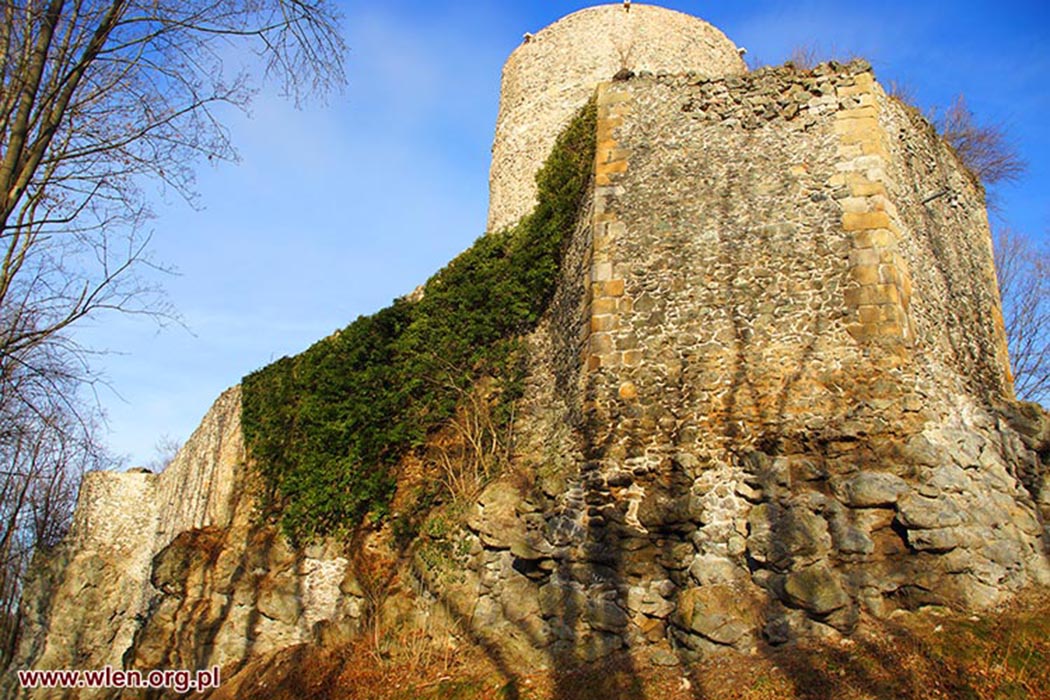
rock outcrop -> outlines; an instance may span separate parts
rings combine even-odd
[[[513,468],[487,485],[461,518],[450,508],[408,548],[395,550],[389,525],[345,545],[334,541],[297,551],[253,508],[258,487],[246,465],[236,389],[224,394],[178,458],[163,474],[92,474],[85,483],[73,531],[27,589],[21,665],[40,667],[237,667],[247,660],[293,644],[350,639],[367,615],[396,626],[428,620],[481,645],[506,663],[566,667],[624,650],[664,663],[680,663],[712,651],[782,644],[802,636],[847,636],[866,620],[934,604],[986,609],[1029,585],[1050,583],[1048,552],[1050,421],[1038,406],[1014,403],[982,188],[921,116],[883,91],[865,62],[744,71],[734,46],[712,27],[674,13],[634,5],[628,22],[620,6],[587,9],[539,33],[516,52],[507,68],[493,163],[493,220],[503,225],[528,210],[533,174],[567,116],[598,91],[595,178],[563,257],[560,283],[545,319],[530,337],[525,393],[516,412]],[[542,95],[530,87],[552,59],[565,63]],[[363,556],[386,574],[384,596],[354,559]],[[594,30],[612,27],[593,63],[583,49]],[[668,21],[676,28],[670,40],[655,30]]]

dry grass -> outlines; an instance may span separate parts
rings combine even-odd
[[[837,46],[825,47],[817,44],[796,45],[790,52],[786,62],[797,69],[805,71],[812,70],[822,63],[833,61],[844,64],[861,57],[852,51],[844,50]]]
[[[428,442],[427,456],[444,489],[453,501],[471,502],[485,484],[510,461],[511,427],[501,428],[494,414],[494,397],[491,382],[482,380],[463,390],[452,383],[449,388],[459,394],[455,415],[445,423],[441,431]]]
[[[914,106],[917,101],[917,95],[912,85],[905,82],[892,79],[886,89],[888,96],[894,98],[907,106],[917,110]]]
[[[725,654],[691,666],[661,668],[623,656],[584,668],[560,672],[517,669],[513,680],[500,673],[481,650],[464,645],[427,650],[425,637],[410,635],[378,655],[366,641],[338,649],[293,648],[243,670],[211,699],[233,698],[287,700],[338,699],[415,700],[443,699],[476,700],[615,700],[621,698],[660,700],[843,700],[895,699],[1039,700],[1050,698],[1050,592],[1027,595],[1006,609],[979,616],[930,611],[887,624],[866,636],[842,643],[817,643],[767,650],[752,656]]]

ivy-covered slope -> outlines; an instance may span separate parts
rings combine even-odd
[[[561,135],[538,176],[538,203],[533,212],[511,228],[485,235],[427,282],[422,299],[414,302],[402,300],[370,316],[364,316],[296,356],[284,358],[243,378],[242,423],[249,454],[266,483],[266,506],[280,511],[285,533],[300,541],[357,525],[365,516],[384,517],[395,488],[394,465],[453,415],[458,395],[482,377],[491,377],[504,406],[520,391],[522,368],[519,338],[535,326],[548,305],[555,287],[564,240],[571,234],[594,163],[595,109],[593,103],[583,109]]]

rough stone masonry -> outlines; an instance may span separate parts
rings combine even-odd
[[[513,471],[488,485],[454,533],[445,561],[421,566],[419,557],[393,562],[406,583],[387,600],[389,619],[406,625],[440,618],[452,634],[482,640],[503,658],[548,666],[587,662],[622,649],[670,665],[721,649],[747,650],[808,635],[849,635],[867,620],[935,604],[979,609],[995,604],[1028,585],[1050,583],[1048,548],[1050,426],[1040,410],[1013,401],[983,190],[921,115],[883,92],[866,62],[745,70],[731,41],[705,22],[657,7],[619,4],[586,9],[536,33],[506,65],[492,167],[490,223],[497,229],[527,213],[536,194],[532,178],[562,126],[594,94],[598,105],[594,181],[566,250],[561,282],[546,319],[531,337],[529,374],[515,429],[517,449]],[[338,542],[292,552],[273,526],[250,519],[252,480],[244,464],[236,404],[226,395],[173,466],[162,475],[91,475],[84,488],[73,533],[27,594],[21,666],[221,664],[228,669],[292,643],[350,638],[358,630],[365,593]],[[91,589],[92,611],[70,601]]]

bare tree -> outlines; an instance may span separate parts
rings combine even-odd
[[[99,411],[85,393],[96,380],[91,368],[91,350],[79,343],[74,330],[86,319],[114,312],[162,318],[172,315],[155,283],[144,225],[151,215],[145,188],[150,182],[193,201],[194,166],[201,161],[236,159],[219,107],[247,108],[254,89],[250,76],[255,67],[279,83],[284,93],[297,101],[342,85],[344,49],[331,0],[0,0],[0,634],[0,646],[8,648],[11,614],[31,545],[56,541],[67,523],[80,472],[99,463],[103,453],[93,438]]]
[[[165,433],[158,438],[154,446],[154,456],[145,466],[145,468],[155,473],[159,473],[169,466],[177,455],[182,446],[182,442],[169,434]]]
[[[935,113],[933,121],[943,137],[953,148],[960,159],[985,186],[1016,180],[1023,173],[1027,166],[1010,141],[1003,126],[996,123],[978,123],[966,104],[964,96],[960,94],[954,102],[940,113]]]
[[[0,162],[0,378],[12,363],[33,363],[33,349],[54,342],[68,351],[75,348],[65,331],[84,318],[105,311],[154,314],[164,310],[155,289],[138,274],[150,264],[141,225],[151,215],[142,190],[144,180],[153,179],[192,199],[193,165],[201,159],[235,159],[229,136],[214,111],[220,104],[246,108],[252,93],[246,69],[227,67],[240,44],[246,43],[266,60],[266,72],[280,78],[285,91],[296,99],[341,81],[343,48],[331,6],[320,0],[26,0],[2,3],[0,29],[0,146],[3,152]]]
[[[0,668],[7,665],[17,641],[18,622],[17,609],[21,596],[23,581],[35,552],[55,545],[68,530],[81,477],[86,471],[103,467],[107,458],[105,450],[93,439],[97,412],[91,405],[75,400],[79,382],[75,374],[54,374],[43,379],[16,366],[14,386],[21,400],[8,402],[2,407],[4,432],[0,439]]]
[[[994,241],[997,281],[1002,299],[1004,320],[1016,394],[1020,400],[1045,402],[1050,392],[1050,253],[1045,246],[1038,247],[1028,238],[1007,228],[1000,228],[995,231]]]

